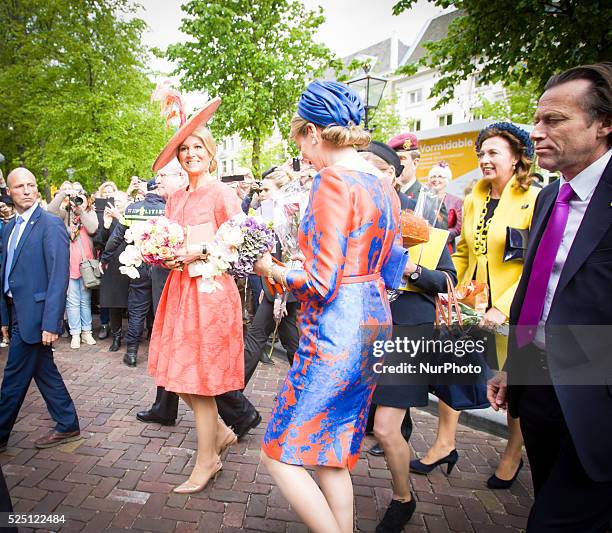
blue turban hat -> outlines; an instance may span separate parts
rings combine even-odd
[[[307,88],[302,94],[298,106],[298,115],[304,119],[317,125],[325,127],[335,125],[347,127],[351,121],[355,126],[360,124],[364,111],[364,107],[358,95],[346,85],[332,81],[316,81],[309,84]]]

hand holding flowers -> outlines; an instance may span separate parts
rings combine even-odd
[[[255,262],[275,246],[275,237],[272,229],[257,218],[240,214],[227,221],[219,227],[212,242],[207,244],[205,253],[185,248],[185,232],[181,226],[162,217],[138,224],[126,231],[126,241],[132,242],[119,257],[121,264],[120,271],[132,278],[139,277],[138,268],[143,262],[154,265],[162,265],[172,269],[178,269],[188,264],[190,276],[197,278],[198,288],[201,292],[213,292],[222,286],[216,278],[226,273],[242,278],[253,272]]]
[[[179,225],[162,216],[157,218],[134,224],[133,226],[125,231],[125,239],[129,244],[119,257],[119,261],[123,266],[119,267],[120,272],[134,279],[140,277],[138,269],[143,263],[159,266],[166,266],[170,263],[177,267],[176,262],[177,257],[184,244],[185,238],[183,228]]]

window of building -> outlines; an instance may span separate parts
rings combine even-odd
[[[449,126],[453,124],[453,119],[452,112],[448,114],[440,115],[439,118],[439,127]]]
[[[420,131],[421,129],[421,119],[411,119],[407,121],[407,126],[410,131]]]
[[[406,94],[406,100],[408,105],[413,105],[421,102],[423,98],[423,94],[422,89],[415,89],[417,90],[408,91]]]

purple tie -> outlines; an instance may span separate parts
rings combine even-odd
[[[565,229],[569,212],[569,203],[575,194],[570,184],[566,183],[562,185],[538,248],[533,262],[526,292],[518,322],[517,335],[518,346],[523,347],[534,339],[537,326],[542,316],[548,284],[553,269],[554,263]]]

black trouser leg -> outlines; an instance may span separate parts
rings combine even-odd
[[[249,416],[257,410],[244,394],[240,391],[231,391],[215,397],[216,402],[219,415],[227,426],[234,426],[241,420]]]
[[[2,471],[0,468],[0,513],[12,513],[13,509],[9,491]],[[18,529],[15,527],[6,527],[2,530],[11,533],[17,533]]]
[[[523,386],[518,401],[518,410],[527,453],[531,467],[535,498],[528,521],[527,533],[605,533],[612,518],[612,482],[598,483],[589,478],[581,464],[568,429],[553,386]]]
[[[373,403],[371,403],[369,412],[368,413],[368,417],[366,425],[366,434],[372,434],[374,426],[375,416],[377,405]]]
[[[281,342],[286,351],[288,361],[290,365],[292,365],[295,352],[297,351],[299,343],[299,331],[297,325],[297,315],[300,303],[296,302],[289,302],[286,304],[287,312],[287,316],[283,317],[279,325],[279,329],[278,331]]]
[[[109,311],[111,332],[113,335],[121,333],[122,328],[123,312],[123,308],[110,308]]]
[[[164,268],[155,266],[151,270],[152,299],[153,309],[153,316],[155,316],[160,299],[166,282],[170,272],[169,270]]]
[[[128,332],[126,336],[126,342],[128,346],[137,346],[142,336],[147,316],[152,303],[152,292],[151,277],[150,273],[151,269],[150,265],[144,265],[139,268],[140,277],[130,281],[128,296]]]
[[[166,420],[176,420],[178,411],[179,398],[177,394],[171,391],[167,391],[162,387],[158,386],[157,389],[155,402],[151,409],[157,416]]]
[[[269,301],[264,297],[261,303],[258,307],[252,322],[247,331],[244,342],[245,364],[245,388],[255,371],[259,362],[261,353],[265,346],[271,333],[274,331],[275,325],[273,314],[273,303]]]

